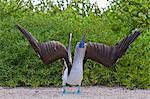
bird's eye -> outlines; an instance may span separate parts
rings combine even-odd
[[[79,45],[79,48],[84,48],[84,46],[81,42]]]
[[[79,47],[81,47],[81,43],[80,42]]]

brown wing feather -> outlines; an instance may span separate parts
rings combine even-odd
[[[99,63],[100,63],[106,66],[111,66],[113,63],[112,59],[111,61],[111,56],[113,48],[114,47],[110,47],[106,45],[99,43],[94,43],[90,42],[86,44],[86,52],[85,57],[86,59],[90,59],[98,62]]]
[[[55,41],[51,41],[49,42],[43,43],[39,45],[41,52],[40,50],[40,55],[42,60],[45,64],[49,64],[59,59],[63,58],[68,59],[67,51],[65,47],[59,42]]]
[[[127,36],[122,40],[115,45],[116,52],[114,54],[118,55],[116,56],[114,57],[118,57],[121,58],[129,47],[137,38],[141,33],[142,32],[136,31],[135,32]]]
[[[37,54],[39,54],[40,57],[43,62],[43,63],[48,64],[49,64],[59,59],[64,58],[66,62],[69,69],[70,71],[71,67],[71,62],[70,64],[69,59],[68,57],[66,48],[61,43],[57,41],[51,41],[43,43],[40,44],[28,31],[21,27],[22,26],[17,25],[17,27],[23,34],[27,39],[31,45],[33,49],[34,49]]]
[[[129,47],[141,33],[137,31],[135,32],[130,35],[129,35],[119,42],[113,47],[109,46],[99,43],[92,43],[90,42],[86,44],[86,49],[87,47],[84,61],[84,64],[86,60],[89,59],[96,61],[99,63],[100,63],[107,67],[111,67],[114,63],[115,64],[118,59],[121,58]]]
[[[36,38],[35,40],[35,36],[34,38],[31,33],[30,33],[19,25],[18,24],[16,25],[17,27],[21,32],[27,39],[32,47],[35,51],[36,53],[40,53],[39,43],[38,42]]]

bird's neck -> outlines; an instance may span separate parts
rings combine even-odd
[[[84,51],[81,52],[83,53],[79,52],[80,51],[76,49],[74,54],[74,58],[72,67],[73,67],[83,68],[83,61],[85,53]]]
[[[74,56],[73,65],[75,63],[82,64],[83,63],[83,59],[85,58],[81,57],[79,56],[81,55],[77,54]]]

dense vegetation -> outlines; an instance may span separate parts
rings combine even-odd
[[[73,34],[73,39],[72,44],[74,49],[77,42],[81,39],[81,35],[85,32],[87,32],[86,41],[99,42],[110,45],[113,45],[124,37],[132,32],[136,28],[141,29],[142,33],[140,36],[127,52],[114,67],[110,68],[111,69],[105,67],[90,60],[85,64],[84,77],[82,85],[96,85],[119,86],[124,86],[128,88],[150,88],[150,26],[150,15],[149,0],[125,0],[113,1],[107,9],[103,9],[103,14],[96,4],[91,4],[86,0],[72,0],[69,4],[69,1],[67,4],[63,2],[65,0],[60,0],[56,6],[53,2],[48,2],[50,0],[46,0],[47,2],[41,1],[41,3],[37,5],[33,5],[30,0],[27,2],[20,0],[12,0],[8,1],[2,0],[0,2],[0,86],[30,86],[34,87],[41,86],[61,86],[61,78],[63,66],[59,61],[49,65],[44,65],[38,58],[27,41],[17,29],[16,30],[15,24],[18,23],[27,29],[41,42],[52,40],[57,40],[61,42],[67,46],[68,35],[71,31]],[[73,55],[74,50],[73,48],[72,53]]]

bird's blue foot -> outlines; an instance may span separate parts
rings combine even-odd
[[[71,94],[79,94],[77,95],[81,94],[80,87],[81,86],[76,86],[76,90],[74,91],[68,91],[66,90],[66,86],[63,86],[63,91],[62,95]]]
[[[64,95],[68,94],[66,90],[66,86],[63,86],[63,91],[62,95]]]
[[[77,95],[81,94],[80,87],[81,86],[77,86],[77,91],[75,91],[75,94],[79,94]]]
[[[64,89],[62,94],[65,95],[67,94],[67,91],[65,90]]]
[[[76,94],[80,95],[81,93],[81,91],[79,90],[73,93]]]

